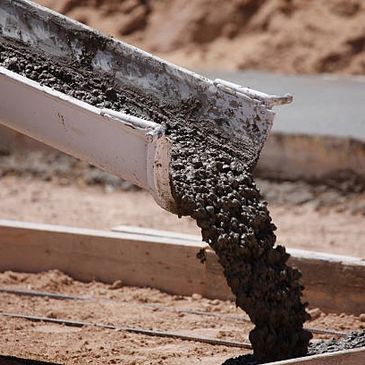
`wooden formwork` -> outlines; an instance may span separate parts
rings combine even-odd
[[[0,220],[0,271],[10,270],[29,272],[37,272],[53,269],[58,269],[81,281],[97,280],[110,283],[120,279],[127,285],[154,287],[173,294],[190,295],[196,292],[208,298],[233,299],[215,254],[195,236],[129,227],[118,227],[111,231],[105,231],[50,225]],[[298,267],[303,273],[303,280],[305,287],[305,298],[312,306],[328,312],[357,314],[365,313],[365,260],[357,258],[292,249],[290,263]],[[203,264],[195,256],[203,248],[206,260]]]
[[[333,353],[323,354],[310,356],[303,358],[299,359],[295,359],[273,362],[264,365],[361,365],[365,364],[365,347],[361,348],[350,350],[341,351]]]
[[[97,280],[108,283],[121,279],[124,284],[143,287],[154,287],[170,293],[185,295],[197,293],[209,298],[232,299],[232,295],[227,285],[216,255],[196,236],[124,226],[117,227],[112,231],[105,231],[13,221],[0,220],[0,271],[39,272],[57,268],[78,280],[84,281]],[[303,273],[303,281],[306,288],[304,297],[312,306],[320,308],[324,311],[339,313],[343,312],[355,314],[365,313],[365,261],[357,258],[311,252],[300,250],[289,250],[291,254],[291,263],[299,268]],[[365,348],[271,363],[271,365],[317,365],[321,364],[336,365],[344,364],[351,365],[361,365],[365,363]],[[202,263],[195,255],[203,249],[206,261]]]

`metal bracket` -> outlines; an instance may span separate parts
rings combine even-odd
[[[293,96],[287,93],[283,96],[271,95],[246,87],[243,87],[237,84],[223,80],[219,79],[215,79],[213,82],[216,87],[224,88],[232,91],[237,94],[241,95],[247,98],[248,97],[251,99],[258,100],[264,103],[268,108],[272,108],[273,106],[287,104],[291,103],[293,100]]]
[[[156,139],[162,137],[165,133],[165,128],[157,123],[151,121],[145,120],[141,118],[120,112],[109,109],[103,108],[105,109],[101,109],[100,114],[102,116],[111,117],[131,126],[133,128],[147,130],[146,136],[147,142],[151,143]]]

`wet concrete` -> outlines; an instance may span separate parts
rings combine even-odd
[[[181,215],[189,215],[195,219],[202,232],[202,237],[216,252],[223,267],[228,284],[236,296],[236,304],[248,313],[252,321],[256,326],[250,334],[250,338],[256,358],[262,361],[271,361],[305,355],[311,334],[303,329],[303,323],[308,317],[304,305],[300,300],[302,288],[299,281],[301,275],[297,270],[286,265],[289,256],[283,246],[275,246],[274,226],[271,221],[266,202],[262,200],[251,173],[258,156],[254,146],[247,139],[242,153],[227,148],[214,139],[206,138],[205,134],[195,130],[189,131],[179,126],[171,135],[174,141],[172,157],[172,185]]]
[[[69,65],[67,60],[58,59],[57,61],[51,61],[43,52],[33,53],[29,52],[21,43],[10,42],[4,39],[0,38],[0,65],[10,70],[26,77],[39,83],[100,108],[109,108],[127,113],[127,114],[136,115],[148,118],[152,118],[155,116],[150,114],[148,106],[140,108],[137,100],[138,96],[130,90],[120,88],[110,76],[104,75],[98,75],[92,72],[91,61],[91,57],[86,57],[81,61],[82,69],[80,64]],[[144,102],[148,103],[148,99]]]
[[[251,173],[259,156],[255,144],[248,138],[242,139],[238,149],[220,135],[220,130],[208,128],[194,118],[200,102],[193,100],[187,100],[178,106],[163,105],[151,96],[142,95],[136,91],[116,84],[111,76],[94,74],[90,65],[91,57],[83,57],[79,63],[71,64],[65,60],[51,60],[45,54],[32,53],[21,44],[12,44],[0,38],[0,65],[55,89],[99,107],[105,107],[150,119],[166,126],[167,133],[173,142],[171,169],[171,186],[180,214],[193,216],[202,231],[202,237],[216,252],[224,269],[227,281],[236,297],[236,304],[247,312],[256,326],[249,336],[258,361],[270,361],[306,355],[311,334],[303,329],[303,323],[309,317],[301,300],[302,287],[299,281],[301,273],[285,264],[289,257],[283,246],[275,246],[275,227],[271,220],[266,202],[262,200]]]
[[[310,344],[308,351],[308,355],[315,355],[319,354],[330,353],[347,350],[358,348],[365,347],[365,330],[360,331],[355,331],[351,332],[346,336],[340,339],[334,339],[326,341],[320,341],[314,344]],[[229,359],[225,361],[222,365],[256,365],[260,364],[253,355],[244,355],[236,358]]]
[[[312,355],[316,354],[329,353],[339,351],[347,350],[356,348],[365,347],[365,329],[360,331],[354,331],[350,332],[347,336],[340,339],[334,339],[327,341],[321,341],[317,343],[310,345],[309,350],[309,354]]]

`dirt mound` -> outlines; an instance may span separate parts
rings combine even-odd
[[[289,73],[313,73],[330,72],[354,74],[365,74],[365,2],[361,0],[330,0],[326,1],[308,0],[198,0],[192,1],[176,0],[164,1],[153,0],[37,0],[41,4],[54,9],[98,29],[187,67],[206,69],[258,69]]]

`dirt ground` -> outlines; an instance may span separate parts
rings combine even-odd
[[[35,315],[51,318],[80,320],[96,323],[110,324],[173,332],[181,334],[242,342],[247,342],[248,333],[252,327],[246,315],[237,309],[232,302],[205,299],[196,294],[191,297],[175,296],[166,294],[154,289],[127,287],[97,283],[80,283],[57,271],[52,271],[40,274],[26,274],[7,272],[0,274],[0,288],[36,290],[92,297],[89,301],[71,301],[21,296],[0,293],[1,311]],[[192,363],[197,364],[219,364],[230,358],[248,352],[243,349],[141,335],[106,329],[85,327],[79,328],[41,322],[32,322],[22,319],[11,319],[0,316],[0,325],[2,332],[0,339],[0,353],[16,356],[74,364],[174,364]],[[316,309],[312,309],[313,320],[307,323],[308,327],[334,330],[346,332],[352,329],[361,329],[365,327],[363,316],[325,314]],[[219,315],[214,317],[201,314],[188,313],[187,309]],[[315,335],[315,340],[332,338],[332,335]]]
[[[76,19],[84,23],[186,67],[201,69],[256,69],[287,73],[342,73],[363,75],[365,71],[365,2],[361,0],[330,0],[326,1],[310,0],[196,0],[192,1],[176,0],[165,1],[160,0],[37,0],[37,2]]]

